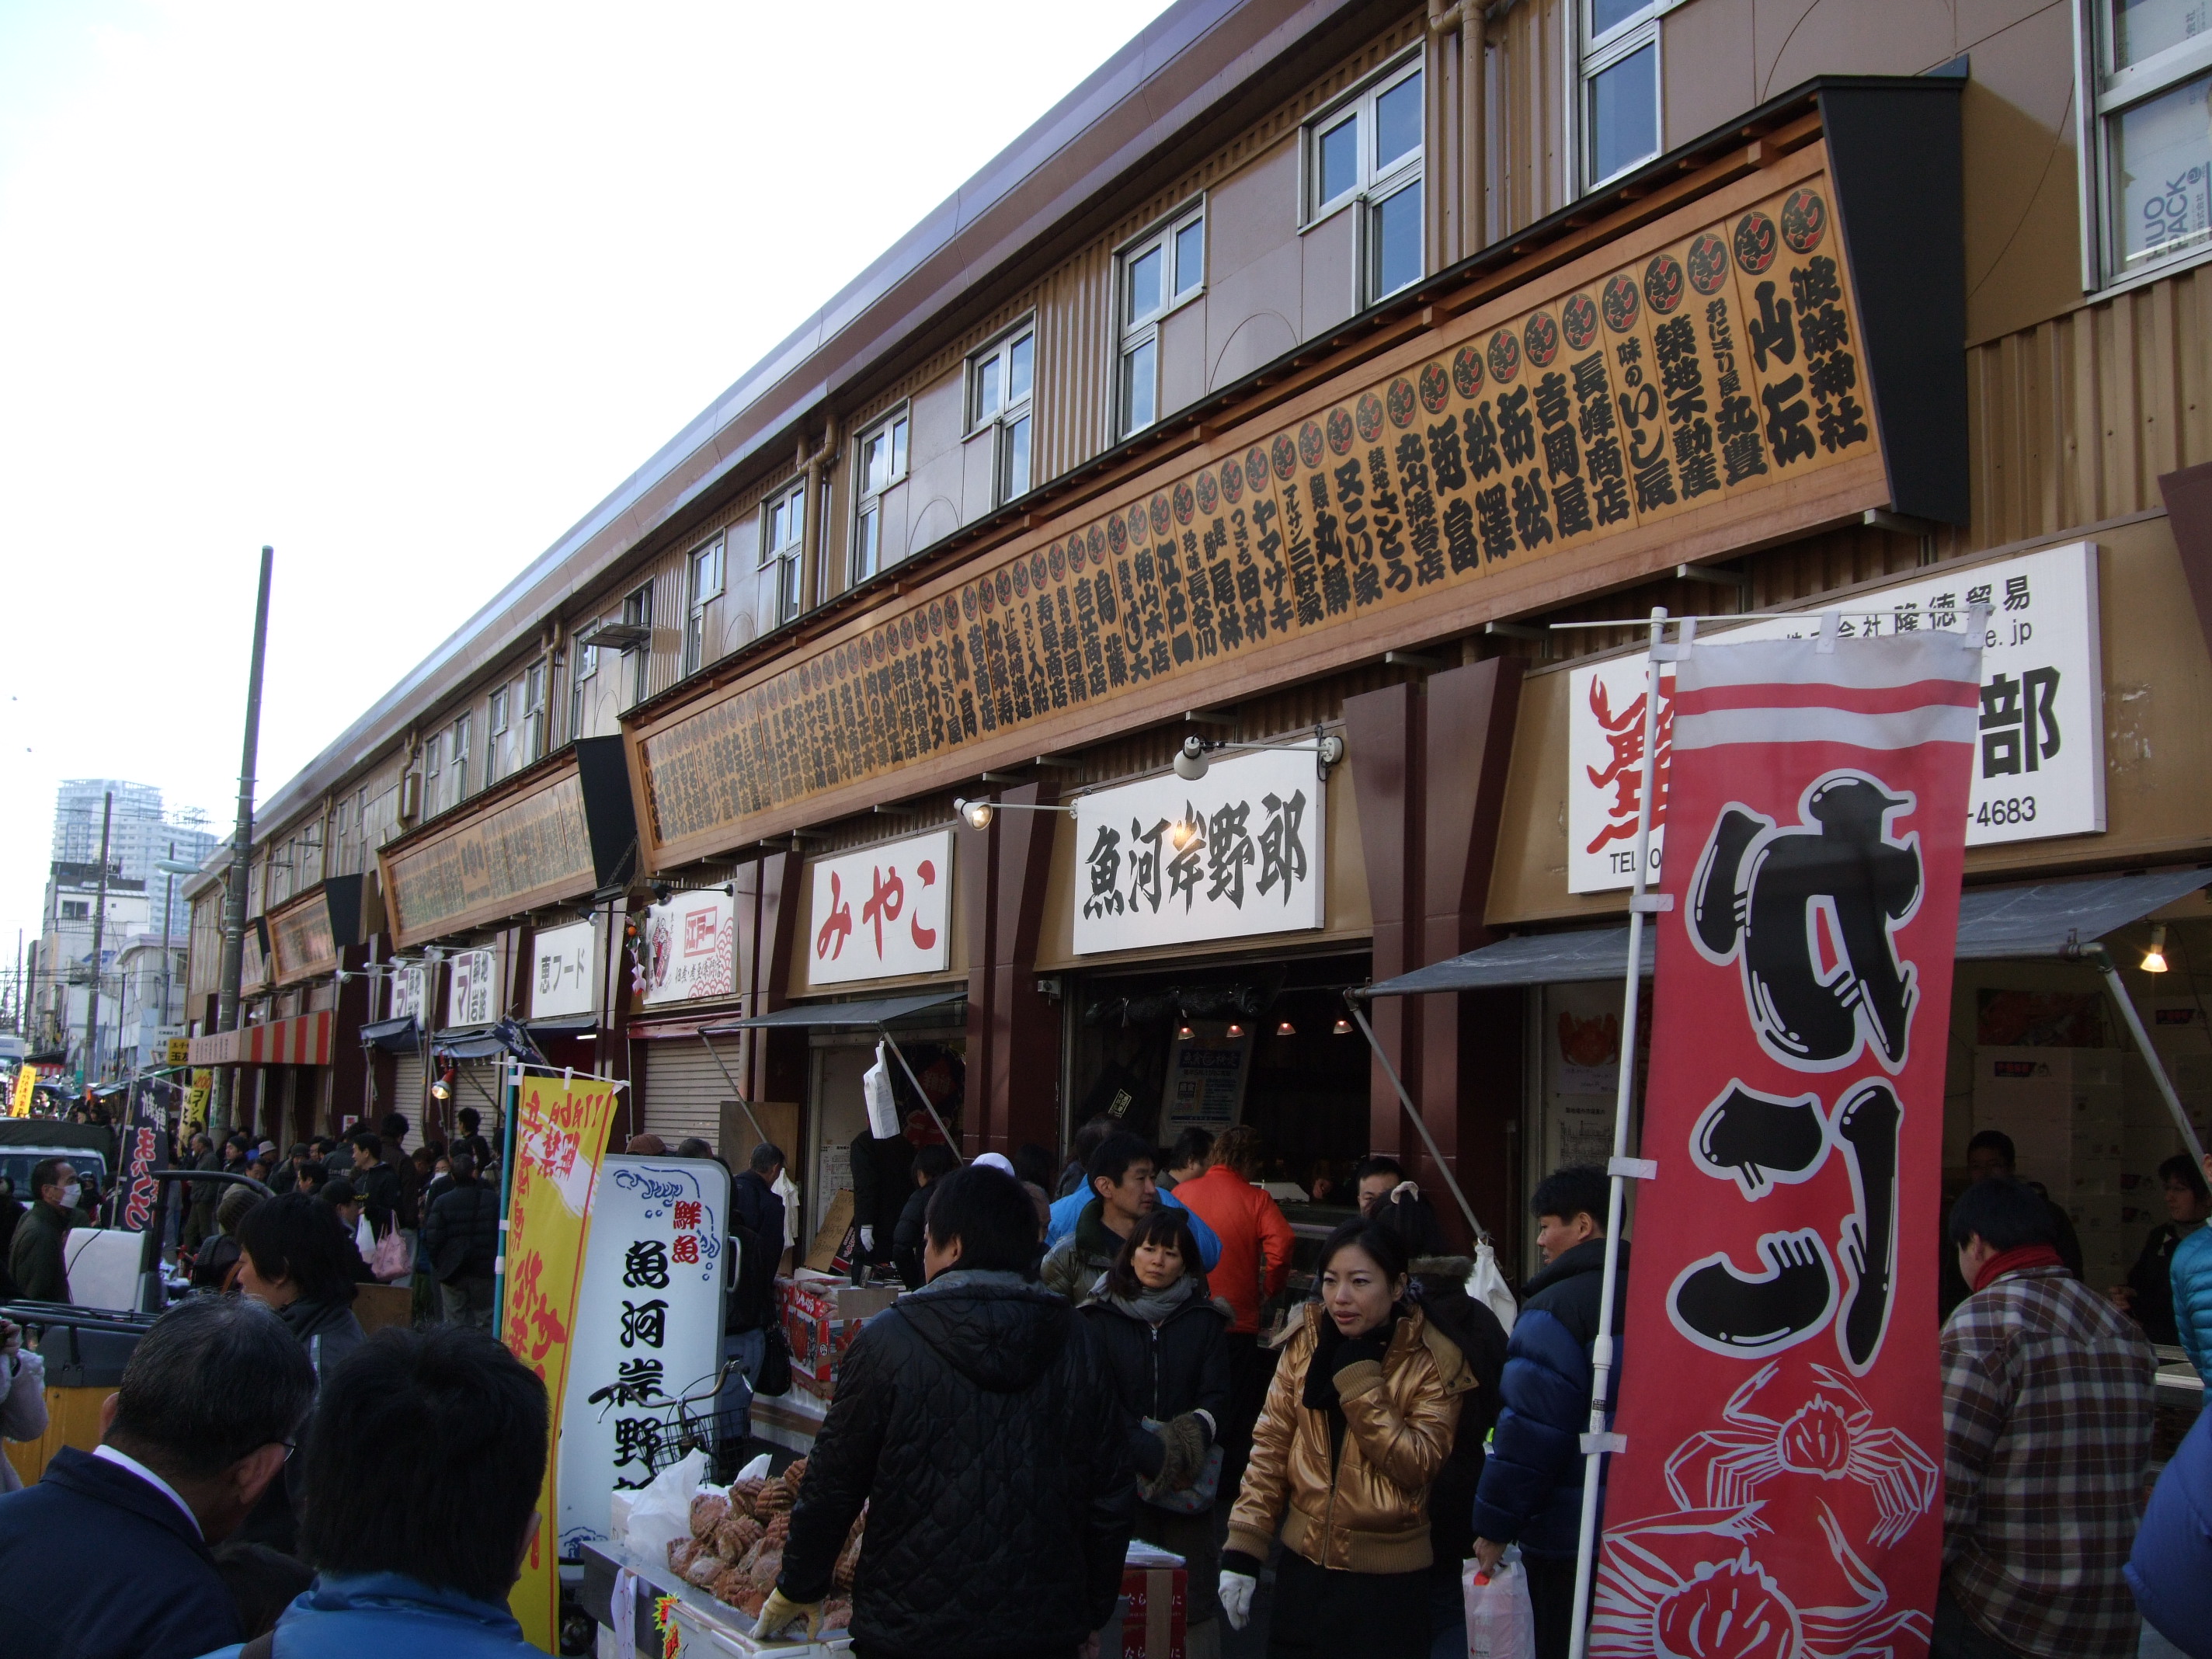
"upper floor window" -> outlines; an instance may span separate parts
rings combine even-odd
[[[653,625],[653,586],[648,582],[624,598],[623,620],[627,626],[650,630]],[[648,693],[651,650],[649,642],[624,653],[631,667],[630,700],[633,704],[642,701]]]
[[[1585,0],[1581,60],[1584,187],[1594,188],[1657,155],[1661,147],[1659,15],[1672,0]]]
[[[90,901],[80,900],[62,900],[60,903],[60,915],[63,921],[82,921],[90,919]]]
[[[706,637],[708,606],[724,592],[724,539],[719,536],[690,555],[689,582],[690,591],[684,643],[683,672],[687,674],[697,672],[706,659]]]
[[[509,688],[502,687],[490,693],[489,702],[489,748],[487,758],[486,783],[495,781],[513,770],[514,744],[511,715],[511,693]]]
[[[443,739],[441,734],[433,734],[425,740],[424,748],[422,799],[422,815],[425,818],[437,815],[444,807],[442,766]]]
[[[525,673],[524,686],[523,735],[523,758],[526,764],[541,759],[547,749],[547,667],[542,659],[531,665]]]
[[[574,665],[570,676],[570,706],[568,736],[572,740],[584,734],[589,686],[598,672],[599,651],[597,646],[585,645],[574,647]]]
[[[471,715],[465,714],[458,717],[451,728],[449,775],[452,789],[452,800],[456,803],[466,799],[469,793]]]
[[[855,485],[857,501],[852,579],[856,584],[876,574],[885,563],[883,544],[883,493],[903,481],[907,475],[909,422],[903,409],[866,434],[859,442]]]
[[[798,615],[800,599],[801,554],[805,511],[805,493],[803,483],[763,502],[761,567],[775,569],[775,623],[787,622]]]
[[[2212,246],[2212,7],[2204,0],[2089,0],[2082,57],[2093,77],[2081,100],[2086,127],[2082,146],[2090,287],[2100,287],[2186,261]]]
[[[972,357],[968,368],[970,435],[988,431],[994,447],[994,506],[1027,494],[1031,483],[1035,341],[1034,325],[1025,323]]]
[[[1358,212],[1359,304],[1370,305],[1417,281],[1425,274],[1423,187],[1424,122],[1422,70],[1417,61],[1395,68],[1308,124],[1305,129],[1305,224],[1312,224],[1348,205]]]
[[[1178,216],[1130,246],[1121,254],[1118,290],[1120,361],[1117,424],[1119,435],[1127,435],[1153,423],[1159,415],[1159,323],[1170,312],[1202,291],[1205,272],[1205,222],[1202,210]]]

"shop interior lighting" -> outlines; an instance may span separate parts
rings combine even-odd
[[[1231,1038],[1242,1037],[1245,1033],[1245,1028],[1240,1024],[1232,1022],[1226,1027],[1225,1035]]]
[[[1353,1027],[1348,1018],[1340,1017],[1334,1022],[1332,1027],[1332,1034],[1339,1036],[1348,1036],[1353,1032]]]
[[[1335,734],[1318,734],[1311,742],[1243,743],[1204,739],[1195,735],[1187,736],[1172,765],[1175,774],[1187,781],[1200,781],[1208,774],[1211,753],[1220,751],[1248,752],[1273,750],[1314,753],[1320,769],[1323,770],[1341,762],[1346,754],[1344,738]]]
[[[1275,1035],[1279,1037],[1289,1037],[1296,1036],[1296,1028],[1291,1021],[1286,1018],[1279,1022],[1275,1030]]]
[[[1187,1041],[1192,1039],[1194,1036],[1193,1027],[1186,1022],[1179,1025],[1177,1031],[1177,1039]]]
[[[2166,928],[2164,924],[2154,925],[2149,944],[2142,959],[2141,968],[2145,973],[2160,974],[2167,971],[2168,965],[2165,955]]]

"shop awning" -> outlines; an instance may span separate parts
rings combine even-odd
[[[1960,898],[1957,960],[2051,957],[2132,923],[2212,882],[2212,868],[2075,878],[2024,886],[1966,890]],[[1353,994],[1366,998],[1620,979],[1627,951],[1628,929],[1624,927],[1513,938],[1380,982]],[[1656,929],[1645,929],[1641,974],[1654,972]]]
[[[362,1046],[392,1053],[414,1053],[419,1048],[420,1035],[415,1017],[410,1015],[362,1025],[358,1032]]]
[[[594,1031],[598,1029],[598,1018],[591,1013],[525,1021],[524,1029],[534,1038],[569,1036]]]
[[[965,989],[947,989],[866,1000],[796,1005],[762,1015],[738,1019],[725,1024],[705,1028],[702,1035],[711,1036],[746,1029],[793,1027],[823,1029],[872,1028],[924,1010],[963,1000]]]
[[[501,1057],[507,1053],[507,1046],[490,1028],[472,1028],[451,1033],[441,1033],[433,1038],[433,1052],[441,1059],[458,1060],[475,1060]]]
[[[331,1011],[322,1010],[283,1019],[192,1038],[188,1051],[188,1062],[194,1066],[231,1065],[283,1065],[326,1066],[330,1064],[333,1018]]]

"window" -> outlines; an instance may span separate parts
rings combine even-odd
[[[489,706],[489,747],[486,773],[487,785],[513,770],[513,742],[510,715],[510,690],[502,686],[490,694]]]
[[[1314,226],[1349,204],[1357,213],[1361,306],[1371,304],[1415,283],[1425,272],[1423,184],[1423,74],[1417,60],[1392,70],[1307,125],[1305,151],[1306,226]]]
[[[1205,228],[1202,210],[1177,218],[1131,245],[1121,254],[1118,292],[1120,362],[1117,421],[1118,434],[1127,435],[1153,423],[1159,413],[1158,324],[1166,314],[1202,291],[1205,270]]]
[[[1669,0],[1585,0],[1582,53],[1583,178],[1586,188],[1594,188],[1657,155],[1661,147],[1658,16]]]
[[[470,792],[469,772],[471,716],[463,714],[456,719],[451,730],[449,775],[452,789],[451,799],[456,804],[466,799]]]
[[[971,359],[969,370],[970,435],[989,432],[994,447],[994,505],[1026,495],[1031,485],[1035,343],[1034,326],[1026,323]]]
[[[855,488],[858,499],[851,579],[856,584],[874,574],[884,567],[882,494],[905,479],[908,469],[908,417],[903,410],[865,434],[859,444]]]
[[[653,587],[649,582],[624,598],[623,620],[626,625],[650,630],[653,623]],[[630,698],[632,704],[644,700],[649,690],[650,641],[623,653],[630,665]]]
[[[2090,64],[2094,84],[2081,96],[2083,189],[2087,286],[2094,289],[2191,260],[2212,245],[2212,6],[2204,0],[2087,0],[2091,14],[2084,27],[2084,60]]]
[[[598,672],[598,647],[586,645],[575,647],[574,665],[570,677],[571,704],[567,736],[572,740],[584,734],[588,686]]]
[[[803,483],[763,502],[762,511],[762,568],[774,569],[775,623],[788,622],[799,614],[805,500]]]
[[[444,807],[442,775],[442,735],[433,735],[425,740],[424,750],[422,816],[427,818],[437,815]]]
[[[724,540],[719,536],[691,554],[690,563],[690,593],[684,652],[684,673],[695,673],[705,662],[708,608],[724,591]]]
[[[82,900],[63,900],[60,903],[61,919],[64,921],[84,921],[89,919],[90,910],[89,902]]]
[[[523,738],[523,759],[526,765],[542,758],[547,749],[546,665],[542,661],[532,665],[526,672],[524,684]]]

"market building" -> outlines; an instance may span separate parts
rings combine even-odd
[[[1897,3],[1778,15],[1741,0],[1434,7],[1194,0],[1174,7],[733,386],[263,807],[250,874],[248,1030],[213,1032],[218,870],[192,884],[194,1063],[240,1068],[241,1114],[282,1139],[393,1109],[447,1127],[520,1024],[553,1061],[629,1079],[623,1131],[783,1144],[802,1191],[802,1237],[834,1213],[877,1044],[969,1152],[1059,1146],[1096,1111],[1164,1142],[1183,1124],[1259,1126],[1283,1179],[1310,1192],[1379,1149],[1440,1183],[1342,993],[1501,942],[1599,933],[1626,912],[1621,832],[1642,790],[1640,617],[1840,609],[1855,629],[1951,626],[1983,598],[1993,607],[1968,882],[1977,886],[2192,869],[2211,848],[2212,497],[2203,53],[2174,5],[1998,6],[1981,26]],[[1523,1194],[1545,1166],[1592,1152],[1616,1072],[1620,957],[1521,948],[1482,987],[1376,1004],[1377,1038],[1471,1204],[1520,1266]],[[2014,1125],[2024,1171],[2068,1194],[2101,1269],[2130,1255],[2155,1211],[2144,1173],[2179,1142],[2084,964],[1990,957],[1959,975],[1947,1165],[1984,1123]],[[2193,1111],[2212,1103],[2212,1042],[2189,978],[2130,975]],[[2112,942],[2134,967],[2159,926],[2175,967],[2212,957],[2212,911],[2195,892],[2128,915]]]

